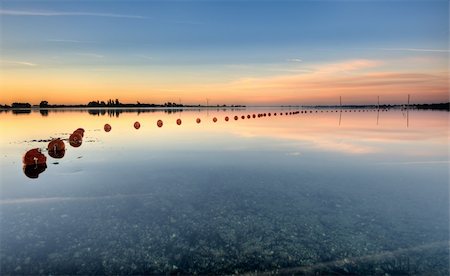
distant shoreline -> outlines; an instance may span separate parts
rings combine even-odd
[[[271,107],[284,108],[335,108],[350,109],[348,108],[363,109],[371,108],[369,109],[396,109],[403,108],[423,110],[441,110],[450,111],[450,102],[445,103],[420,104],[400,105],[399,104],[393,105],[341,105],[343,106],[335,105],[253,105],[249,106],[243,105],[233,105],[229,106],[225,105],[208,106],[202,105],[174,105],[170,106],[166,105],[144,104],[122,104],[115,106],[100,106],[78,105],[56,105],[40,106],[38,105],[22,106],[26,104],[19,104],[19,106],[0,106],[0,110],[41,110],[64,109],[76,109],[99,110],[103,109],[107,110],[116,109],[152,109],[159,110],[163,109],[167,110],[188,109],[234,109],[257,108]]]

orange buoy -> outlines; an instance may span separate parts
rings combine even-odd
[[[196,122],[198,125],[201,121],[201,119],[199,118],[198,119],[197,117]]]
[[[277,113],[274,113],[274,116],[277,116]]]
[[[162,120],[158,120],[157,122],[157,126],[160,127],[164,126],[163,125],[163,121]]]
[[[217,122],[217,118],[215,116],[213,119],[214,124],[215,123]]]
[[[54,151],[50,150],[51,151],[48,151],[49,156],[50,156],[55,159],[60,159],[64,157],[65,155],[65,150],[58,151]]]
[[[227,115],[225,118],[225,121],[229,121],[229,117]]]
[[[48,145],[47,151],[48,149],[48,154],[52,157],[58,159],[63,158],[65,154],[65,145],[63,141],[61,139],[57,138],[58,139],[53,139]]]
[[[106,132],[110,132],[112,128],[111,129],[111,125],[107,124],[105,124],[104,127],[104,131]]]
[[[30,165],[24,165],[23,167],[23,171],[25,175],[29,178],[34,179],[38,178],[39,174],[43,173],[46,169],[47,167],[46,163],[42,163],[44,164]]]
[[[245,116],[243,115],[242,114],[241,119],[245,119]]]
[[[82,137],[84,137],[84,132],[80,130],[76,130],[72,133],[77,133],[78,134]]]
[[[137,120],[134,124],[134,128],[137,129],[139,129],[141,126],[139,122]]]
[[[177,119],[176,121],[177,125],[181,125],[182,121],[181,119]]]
[[[65,145],[63,141],[59,138],[56,138],[51,140],[48,145],[48,151],[55,151],[53,152],[60,151],[64,151],[65,149]]]
[[[45,155],[37,148],[35,148],[26,152],[24,156],[23,157],[23,164],[27,166],[45,164],[47,159]]]
[[[250,119],[252,117],[249,115],[247,115],[247,118]]]
[[[69,140],[69,144],[73,147],[77,147],[81,146],[82,142],[82,138],[80,134],[76,133],[72,133],[74,134],[70,135]]]
[[[271,116],[271,113],[268,113],[268,116]]]
[[[234,120],[238,120],[238,116],[234,116]]]
[[[254,114],[251,116],[254,118],[256,118],[256,115]]]

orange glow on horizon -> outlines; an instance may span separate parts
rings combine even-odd
[[[385,62],[359,59],[330,64],[315,65],[309,73],[281,74],[212,82],[207,80],[208,76],[204,76],[204,83],[200,79],[189,81],[176,81],[177,73],[160,80],[153,78],[146,78],[145,73],[133,74],[133,72],[91,72],[75,71],[71,73],[63,70],[59,72],[42,69],[2,70],[3,80],[0,86],[3,96],[0,104],[10,104],[14,102],[28,102],[38,105],[43,99],[52,104],[86,104],[93,100],[105,101],[116,98],[125,103],[152,103],[159,104],[171,102],[196,105],[206,103],[204,99],[209,98],[211,105],[234,104],[260,105],[273,104],[318,104],[333,105],[338,104],[338,97],[342,96],[344,104],[375,104],[378,95],[384,104],[396,103],[401,104],[405,103],[407,94],[411,94],[413,103],[448,102],[448,71],[444,68],[422,71],[402,69],[396,70],[382,67]],[[419,63],[425,61],[418,59]]]

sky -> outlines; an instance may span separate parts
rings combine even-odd
[[[29,102],[35,105],[45,99],[51,104],[75,104],[98,100],[118,99],[122,102],[163,103],[168,101],[186,104],[205,104],[207,98],[210,104],[277,105],[338,104],[340,95],[344,104],[375,104],[379,95],[381,103],[405,103],[409,93],[414,104],[449,101],[448,64],[449,2],[445,0],[433,1],[331,1],[254,1],[250,0],[234,1],[138,1],[16,1],[2,0],[0,6],[0,105],[15,102]]]

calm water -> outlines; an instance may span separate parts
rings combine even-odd
[[[449,204],[448,113],[428,111],[353,111],[310,110],[293,115],[280,114],[297,109],[243,109],[239,110],[147,110],[123,112],[110,110],[32,112],[23,114],[0,113],[1,193],[0,274],[150,274],[175,273],[220,274],[265,272],[293,274],[420,274],[447,275],[449,271]],[[63,158],[57,160],[47,155],[47,145],[51,138],[60,137],[66,139],[79,126],[85,129],[82,146],[74,148],[65,140],[67,149]],[[47,157],[46,170],[39,174],[32,167],[25,176],[21,157],[31,148],[40,148]],[[242,119],[241,115],[266,113],[266,117]],[[102,130],[106,122],[112,126],[110,133]],[[160,129],[155,123],[159,118],[165,123]],[[138,130],[132,126],[136,120],[142,125]],[[177,119],[183,120],[181,126],[175,123]]]

